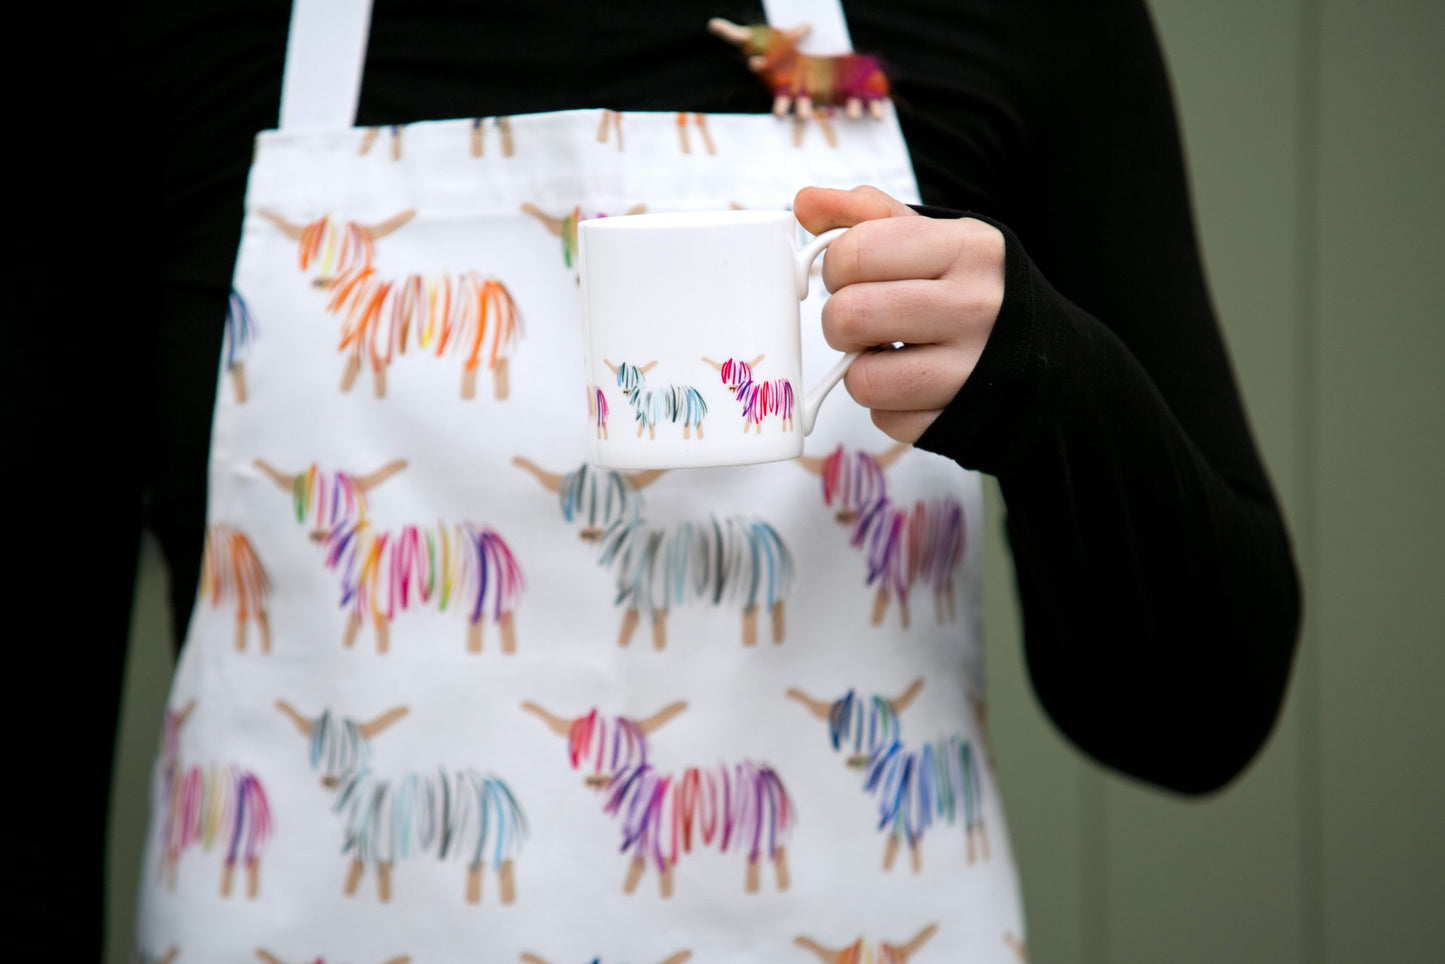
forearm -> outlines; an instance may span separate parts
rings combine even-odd
[[[1277,505],[1262,479],[1227,479],[1177,421],[1150,376],[1110,329],[1054,292],[1007,230],[1005,304],[980,363],[954,401],[917,444],[998,477],[1006,504],[1031,676],[1045,710],[1081,749],[1127,774],[1183,792],[1202,792],[1218,787],[1240,772],[1266,737],[1278,711],[1295,644],[1299,602],[1291,549]]]

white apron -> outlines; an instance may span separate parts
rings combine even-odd
[[[171,691],[143,878],[137,956],[191,962],[674,962],[1018,962],[1024,930],[1011,852],[983,732],[980,482],[947,460],[892,443],[845,394],[825,405],[803,460],[742,468],[615,474],[584,465],[590,434],[632,428],[617,385],[584,385],[573,247],[576,219],[638,210],[786,208],[800,186],[873,184],[907,202],[918,194],[896,117],[804,126],[770,116],[576,112],[352,128],[369,13],[362,6],[300,0],[293,15],[281,126],[256,140],[214,420],[204,580]],[[744,418],[746,400],[706,366],[695,375],[712,419]],[[846,39],[836,0],[812,0],[801,12],[770,3],[774,24],[808,23]],[[823,293],[817,280],[804,310],[805,378],[832,362],[817,320]]]

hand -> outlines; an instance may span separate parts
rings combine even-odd
[[[914,443],[955,396],[974,369],[997,319],[1004,293],[1004,237],[995,227],[972,218],[945,220],[924,217],[876,188],[860,187],[847,191],[808,187],[796,194],[793,211],[801,224],[814,235],[835,227],[853,228],[833,242],[824,256],[823,281],[832,296],[822,309],[823,331],[830,346],[843,352],[867,349],[851,366],[844,382],[854,399],[872,411],[873,424],[896,440]]]

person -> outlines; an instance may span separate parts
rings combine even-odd
[[[897,118],[774,120],[770,95],[706,21],[763,22],[754,4],[375,5],[352,139],[286,133],[260,143],[247,188],[253,134],[276,125],[287,11],[244,0],[224,5],[154,5],[149,12],[150,157],[162,225],[144,277],[162,292],[152,325],[143,491],[171,573],[175,626],[187,641],[173,687],[149,844],[139,952],[184,960],[475,955],[512,959],[826,959],[869,944],[904,958],[1016,960],[1024,925],[984,731],[977,588],[980,472],[996,476],[1005,500],[1031,679],[1043,708],[1080,750],[1119,772],[1184,794],[1217,791],[1257,754],[1278,713],[1295,645],[1299,600],[1288,535],[1249,430],[1201,270],[1166,75],[1144,4],[847,2],[854,47],[879,55],[892,85]],[[810,353],[867,348],[846,379],[857,408],[826,412],[802,462],[686,478],[610,478],[587,466],[579,405],[567,405],[577,348],[569,254],[519,199],[549,218],[692,205],[790,206],[807,231],[851,227],[824,259],[828,299]],[[462,291],[462,251],[493,279],[501,365],[461,374],[417,357],[428,312],[392,330],[315,295],[345,273]],[[758,571],[756,550],[702,576],[684,552],[660,584],[621,575],[565,526],[586,514],[583,537],[602,541],[645,523],[659,541],[703,517],[768,534],[777,570]],[[404,174],[461,132],[450,168],[466,190]],[[628,515],[610,518],[581,499],[612,484]],[[472,614],[441,609],[441,587],[453,578]],[[850,779],[832,753],[848,744],[866,779]],[[464,245],[447,234],[447,217],[478,221]],[[756,535],[691,544],[725,556]],[[582,795],[573,767],[608,789],[601,802]],[[721,804],[735,783],[751,788],[754,805]],[[434,561],[447,539],[471,571]],[[449,794],[472,801],[470,815],[434,807]],[[373,549],[387,579],[346,553]]]

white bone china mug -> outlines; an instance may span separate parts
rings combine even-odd
[[[807,295],[810,267],[822,250],[846,229],[826,231],[799,250],[795,242],[798,227],[792,213],[767,211],[710,211],[636,215],[586,220],[577,225],[588,406],[596,464],[617,469],[652,469],[752,464],[798,457],[824,398],[843,377],[857,353],[845,354],[814,388],[803,393],[800,303]]]

